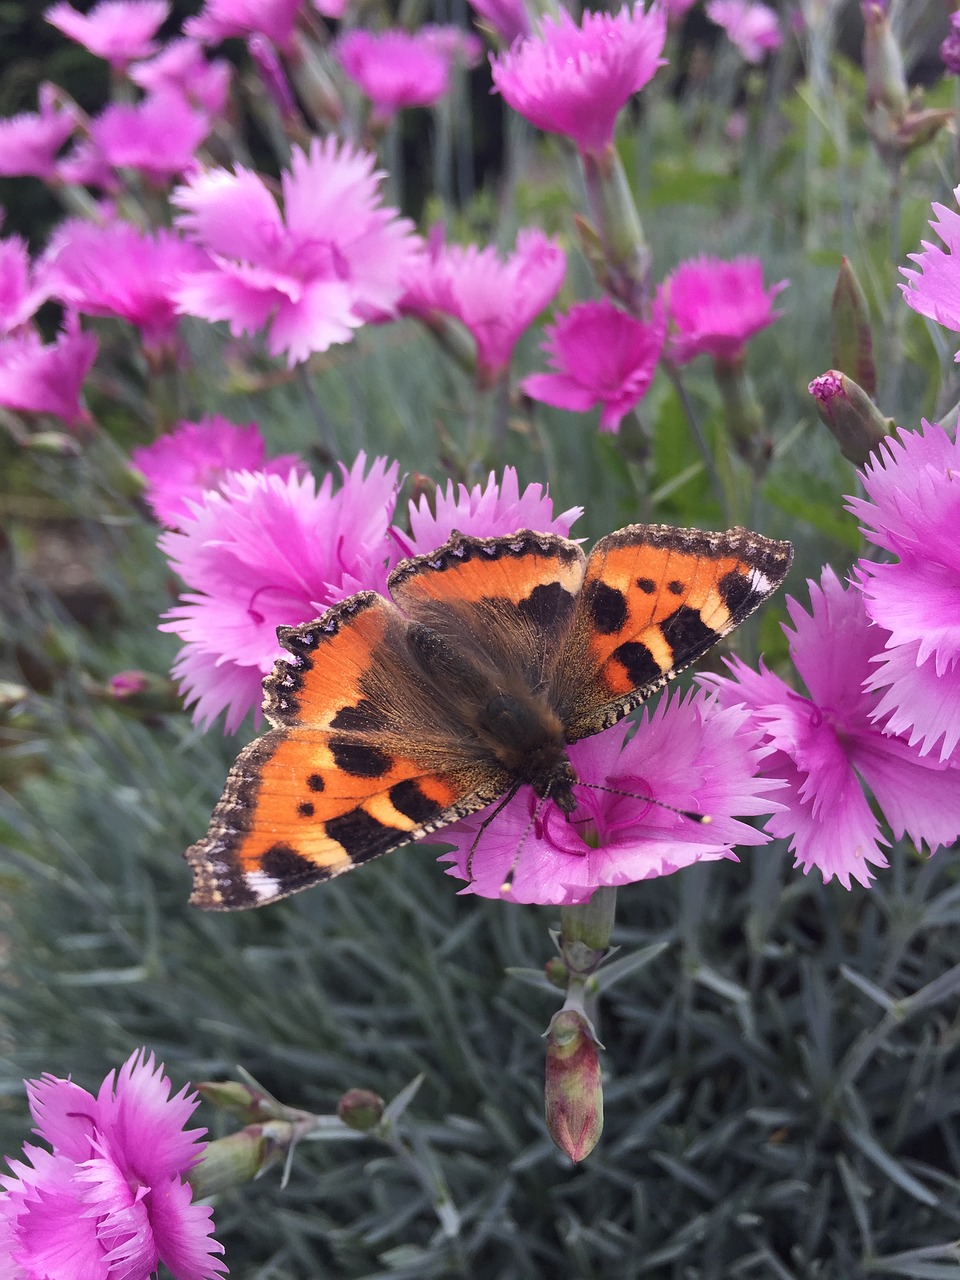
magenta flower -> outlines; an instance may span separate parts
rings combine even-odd
[[[760,258],[746,257],[726,261],[706,255],[681,264],[664,283],[663,290],[670,324],[667,346],[668,358],[681,365],[704,353],[731,365],[742,360],[747,340],[780,316],[782,312],[773,310],[773,299],[790,283],[784,280],[765,290]]]
[[[826,882],[835,876],[849,889],[851,878],[866,886],[873,877],[869,865],[887,866],[882,846],[906,834],[917,844],[925,842],[933,849],[960,836],[960,768],[922,758],[903,736],[893,736],[876,723],[879,699],[866,688],[887,634],[869,620],[860,590],[842,585],[831,568],[826,567],[820,585],[810,582],[811,614],[806,613],[792,598],[786,602],[795,630],[785,628],[793,660],[810,696],[800,695],[762,665],[759,674],[735,658],[727,660],[733,677],[701,676],[701,681],[716,688],[724,705],[746,704],[773,752],[762,764],[764,774],[784,780],[788,789],[776,796],[786,808],[769,819],[766,827],[774,836],[788,838],[798,866],[806,872],[818,866]],[[870,792],[885,823],[882,827],[864,790]]]
[[[510,46],[517,38],[529,36],[531,29],[530,19],[523,0],[470,0],[471,6],[479,16],[500,38],[505,45]]]
[[[175,232],[162,228],[153,233],[143,232],[128,222],[115,222],[101,225],[70,218],[56,230],[45,257],[45,277],[50,293],[82,313],[97,316],[117,316],[138,327],[146,347],[154,351],[173,340],[179,318],[174,297],[186,272],[206,266],[210,260],[195,246],[182,240]]]
[[[468,69],[476,67],[483,58],[484,46],[479,37],[454,25],[432,23],[421,26],[416,33],[424,44],[441,54],[451,66],[460,66]]]
[[[395,527],[390,531],[405,555],[417,555],[433,550],[447,541],[455,530],[471,536],[492,537],[512,533],[524,528],[556,533],[567,537],[572,525],[583,513],[582,507],[575,507],[555,516],[548,489],[538,484],[530,484],[521,493],[515,468],[506,466],[499,484],[494,472],[490,472],[485,488],[478,483],[471,488],[448,481],[445,489],[438,488],[428,501],[426,495],[409,504],[410,535]]]
[[[179,292],[180,310],[213,321],[226,320],[235,335],[269,326],[267,348],[274,356],[286,351],[290,367],[335,343],[349,341],[368,311],[392,312],[401,295],[400,271],[415,250],[411,223],[380,203],[379,178],[373,156],[331,139],[313,141],[309,153],[293,148],[291,169],[282,175],[283,214],[261,177],[246,169],[206,171],[173,193],[172,201],[184,211],[180,225],[212,256],[214,269],[192,273]]]
[[[162,1262],[177,1280],[214,1280],[227,1269],[218,1256],[224,1248],[212,1237],[212,1209],[194,1203],[185,1175],[202,1156],[204,1130],[184,1127],[200,1100],[185,1088],[173,1096],[162,1067],[141,1049],[106,1077],[96,1097],[71,1081],[47,1075],[26,1084],[35,1131],[52,1150],[26,1143],[23,1161],[9,1161],[12,1174],[0,1177],[5,1194],[0,1197],[0,1269],[13,1280],[140,1280],[154,1273]]]
[[[947,72],[956,75],[960,75],[960,13],[956,12],[950,14],[950,30],[940,46],[939,53]]]
[[[38,99],[39,113],[24,113],[0,120],[0,176],[34,176],[48,182],[54,180],[57,170],[57,154],[76,127],[76,116],[74,110],[60,106],[51,85],[42,85]]]
[[[313,6],[318,13],[327,18],[334,19],[339,19],[343,17],[348,7],[348,0],[313,0]]]
[[[209,416],[198,422],[182,422],[171,432],[149,445],[132,449],[131,461],[146,479],[145,497],[160,523],[170,528],[179,528],[192,519],[207,490],[222,489],[234,472],[241,471],[286,476],[292,471],[302,476],[306,469],[299,456],[288,454],[266,461],[264,441],[256,424],[237,425],[220,416]]]
[[[0,406],[21,412],[53,414],[72,426],[89,420],[89,414],[79,399],[82,385],[97,354],[98,344],[95,335],[80,331],[75,314],[68,314],[62,331],[52,344],[44,344],[40,336],[30,328],[0,339]]]
[[[206,114],[191,106],[179,92],[166,89],[147,96],[138,104],[119,103],[108,106],[90,125],[91,140],[96,148],[111,167],[137,169],[158,186],[165,185],[171,178],[196,168],[195,151],[210,131],[211,123]]]
[[[579,27],[562,7],[558,16],[541,20],[539,34],[532,34],[491,59],[494,86],[513,109],[544,131],[562,134],[572,139],[582,153],[600,154],[612,143],[617,115],[631,95],[643,87],[666,60],[660,57],[666,37],[666,17],[656,6],[645,12],[641,0],[630,7],[625,6],[616,15],[585,10]]]
[[[259,722],[262,680],[282,652],[276,638],[277,625],[292,625],[315,618],[331,604],[363,588],[385,591],[387,567],[398,559],[397,547],[388,533],[396,499],[398,466],[376,458],[365,476],[366,458],[361,453],[336,492],[329,473],[318,488],[311,476],[238,472],[223,482],[222,490],[207,490],[188,518],[179,520],[180,531],[162,534],[159,545],[189,589],[159,628],[177,634],[185,643],[172,669],[187,703],[194,704],[193,720],[207,727],[224,710],[226,732],[233,732],[251,709]]]
[[[960,548],[956,532],[960,518],[960,444],[939,426],[923,422],[921,432],[903,430],[885,438],[880,450],[861,473],[868,499],[849,498],[847,506],[864,524],[863,532],[876,546],[898,558],[893,562],[860,561],[861,586],[870,618],[888,634],[866,687],[883,693],[873,713],[886,732],[905,735],[924,757],[938,745],[941,762],[952,756],[960,742]]]
[[[432,105],[447,92],[449,80],[449,59],[419,36],[402,30],[392,30],[375,33],[356,28],[340,38],[335,47],[336,55],[345,73],[372,102],[374,114],[383,119],[390,119],[400,107]]]
[[[149,93],[172,91],[179,93],[190,103],[212,117],[218,117],[223,113],[228,97],[231,75],[231,65],[223,59],[207,60],[201,44],[188,38],[179,38],[170,42],[151,60],[139,63],[129,68],[129,78],[141,88]]]
[[[19,235],[12,235],[0,240],[0,335],[6,335],[25,324],[51,294],[45,275],[34,270],[26,243]]]
[[[960,332],[960,215],[935,201],[931,207],[937,218],[929,224],[946,246],[946,252],[937,245],[922,240],[923,252],[907,256],[920,267],[919,271],[906,268],[899,269],[908,282],[899,286],[909,307],[955,332]],[[954,190],[955,199],[960,200],[960,186]],[[955,361],[960,362],[960,350],[955,354]]]
[[[655,307],[651,323],[644,323],[621,310],[607,299],[576,304],[544,331],[547,339],[543,345],[553,372],[528,376],[521,384],[522,389],[535,400],[580,413],[601,404],[600,431],[617,432],[623,416],[641,400],[649,388],[664,341],[665,317],[661,304]]]
[[[736,46],[746,61],[755,64],[761,62],[767,52],[777,49],[782,42],[778,16],[774,10],[761,3],[752,3],[748,0],[707,0],[706,13],[709,19],[723,28],[731,42]]]
[[[245,37],[256,34],[264,35],[285,50],[290,44],[297,15],[301,7],[302,0],[206,0],[200,14],[187,20],[183,27],[186,35],[206,43],[215,43],[231,37]]]
[[[110,62],[113,67],[121,70],[131,61],[148,56],[157,50],[152,38],[169,15],[170,7],[166,0],[101,0],[86,14],[79,13],[67,3],[58,3],[44,13],[46,20],[71,39],[81,44],[93,54]]]
[[[454,316],[470,331],[477,345],[478,380],[489,385],[507,368],[519,337],[561,288],[566,268],[566,258],[558,243],[535,228],[519,231],[515,251],[504,260],[493,246],[446,246],[440,238],[432,237],[428,254],[412,260],[404,275],[405,291],[401,305],[402,312],[427,320],[436,312]]]
[[[782,784],[756,775],[767,750],[758,746],[762,734],[743,707],[723,707],[701,692],[682,698],[662,697],[653,711],[646,710],[638,727],[621,725],[572,745],[568,754],[581,782],[574,788],[578,806],[569,820],[550,801],[545,804],[524,786],[481,834],[470,861],[470,851],[487,810],[444,831],[441,838],[455,841],[455,851],[440,858],[454,864],[448,873],[471,882],[462,892],[498,899],[504,880],[516,865],[509,900],[528,903],[568,904],[588,901],[595,888],[630,883],[671,873],[699,861],[735,858],[734,845],[763,845],[771,837],[740,819],[769,813],[779,807],[768,795]],[[710,815],[707,825],[676,812],[675,808]]]

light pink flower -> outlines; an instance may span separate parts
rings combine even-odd
[[[682,697],[662,696],[654,710],[646,710],[638,727],[621,725],[572,745],[568,755],[581,782],[573,788],[578,805],[569,820],[551,801],[544,803],[525,785],[479,835],[468,874],[471,847],[488,810],[442,831],[440,839],[455,841],[455,851],[440,859],[455,864],[448,873],[471,882],[462,892],[497,899],[511,868],[516,867],[509,900],[530,903],[569,904],[587,901],[598,886],[626,884],[667,874],[699,861],[735,859],[734,845],[763,845],[771,837],[740,819],[769,813],[779,807],[768,795],[781,784],[756,775],[767,750],[759,746],[762,734],[743,707],[724,707],[701,692]],[[673,809],[709,815],[710,824],[702,824]]]
[[[346,75],[355,82],[372,102],[375,115],[388,119],[401,107],[431,105],[447,92],[449,80],[449,59],[417,35],[401,30],[393,30],[374,33],[361,29],[353,29],[336,42],[335,53]]]
[[[206,0],[200,14],[187,20],[183,27],[185,35],[207,43],[215,43],[231,37],[245,37],[255,34],[264,35],[285,50],[290,44],[296,18],[303,0]]]
[[[309,153],[293,148],[290,170],[282,174],[283,213],[262,179],[250,170],[211,170],[200,174],[173,193],[172,201],[184,211],[180,220],[187,233],[211,255],[215,268],[193,274],[179,292],[180,310],[212,321],[227,320],[234,335],[269,327],[267,346],[273,356],[286,351],[290,367],[336,342],[348,342],[368,311],[392,312],[401,295],[400,271],[415,249],[411,223],[382,204],[374,157],[331,138],[313,141]]]
[[[0,240],[0,335],[6,335],[25,324],[51,294],[42,272],[36,272],[31,262],[26,242],[19,235],[12,235]]]
[[[473,33],[451,24],[425,24],[419,28],[416,34],[424,44],[441,54],[451,66],[458,65],[468,69],[477,66],[483,58],[484,46],[480,38]]]
[[[137,63],[128,70],[129,78],[149,94],[170,90],[180,93],[186,100],[212,117],[219,117],[225,109],[230,86],[231,65],[223,59],[207,60],[201,43],[187,38],[180,38],[169,42],[152,60]]]
[[[471,488],[448,481],[445,489],[438,488],[428,501],[426,495],[409,504],[409,535],[394,526],[392,534],[405,555],[423,554],[440,546],[447,541],[455,530],[470,536],[491,537],[514,533],[525,528],[568,536],[571,526],[584,512],[577,506],[555,516],[548,489],[538,484],[529,484],[521,493],[515,468],[507,466],[499,483],[494,472],[490,471],[485,488],[478,483]]]
[[[82,385],[97,354],[98,342],[93,334],[80,331],[75,315],[67,314],[64,329],[52,343],[44,344],[39,334],[28,328],[0,340],[0,406],[17,411],[52,414],[72,426],[89,419],[89,414],[80,401]]]
[[[671,24],[675,24],[679,22],[696,2],[696,0],[660,0],[667,15],[668,20]]]
[[[69,153],[56,163],[56,172],[57,180],[68,185],[87,186],[97,188],[103,193],[114,194],[120,191],[122,185],[117,174],[99,148],[88,138],[83,138],[76,141]]]
[[[505,45],[510,46],[517,38],[529,36],[531,29],[530,19],[523,0],[470,0],[471,6],[479,16],[500,38]]]
[[[3,1273],[17,1280],[146,1280],[163,1263],[177,1280],[213,1280],[227,1270],[220,1258],[223,1248],[212,1236],[212,1209],[194,1203],[185,1175],[202,1155],[204,1130],[184,1127],[200,1100],[185,1088],[174,1096],[162,1068],[142,1049],[106,1077],[96,1097],[71,1081],[48,1075],[26,1083],[35,1131],[53,1151],[26,1143],[23,1162],[10,1160],[11,1175],[1,1176],[0,1217],[8,1261],[18,1270]]]
[[[566,258],[558,243],[536,228],[519,231],[515,251],[503,259],[493,246],[446,246],[441,237],[432,236],[427,254],[412,261],[404,273],[405,290],[400,310],[428,321],[437,312],[455,317],[470,331],[476,343],[478,376],[482,383],[492,382],[507,368],[519,337],[561,288],[566,268]]]
[[[788,610],[795,629],[785,628],[793,661],[810,694],[805,698],[763,667],[757,673],[735,658],[728,661],[733,677],[701,676],[700,681],[715,688],[725,705],[746,704],[773,752],[763,763],[763,773],[785,781],[789,790],[776,793],[785,810],[768,819],[767,828],[774,836],[788,838],[797,863],[806,872],[818,866],[827,882],[835,875],[848,889],[852,878],[867,886],[873,877],[870,867],[888,865],[882,846],[906,834],[917,844],[925,842],[933,849],[960,836],[960,768],[922,758],[903,736],[890,735],[875,721],[879,699],[866,689],[887,634],[868,619],[862,595],[854,586],[844,587],[828,566],[819,585],[810,582],[811,614],[788,598]],[[871,792],[883,826],[872,808],[864,788]]]
[[[665,61],[661,56],[666,34],[666,15],[656,7],[645,11],[641,0],[624,7],[616,15],[585,10],[579,27],[564,8],[557,17],[542,18],[539,32],[530,35],[491,59],[494,85],[510,106],[540,129],[569,136],[582,153],[600,154],[612,143],[617,115],[633,93],[642,88]]]
[[[159,629],[173,632],[185,642],[172,670],[187,704],[194,703],[193,720],[207,727],[224,710],[226,732],[233,732],[251,709],[259,722],[262,680],[282,652],[276,638],[277,625],[293,625],[316,618],[331,604],[364,588],[385,591],[387,568],[400,557],[388,530],[396,499],[398,466],[376,458],[365,476],[366,458],[361,453],[336,492],[329,473],[318,488],[311,476],[236,472],[219,489],[206,491],[176,532],[162,534],[159,545],[188,589]]]
[[[766,290],[763,284],[763,267],[759,258],[745,257],[727,261],[706,255],[679,265],[663,285],[670,326],[667,345],[668,358],[681,365],[704,353],[726,363],[735,363],[742,358],[747,340],[780,316],[782,312],[773,310],[773,300],[787,285],[789,281],[781,281]]]
[[[553,372],[527,376],[520,385],[533,399],[582,414],[601,404],[600,430],[617,433],[623,416],[641,400],[649,388],[664,341],[665,317],[662,305],[657,304],[650,324],[642,322],[605,299],[577,304],[546,328],[544,348]]]
[[[42,85],[38,101],[39,113],[24,113],[0,120],[0,176],[34,176],[46,181],[52,181],[56,174],[58,153],[77,125],[74,110],[58,105],[52,86]]]
[[[849,498],[847,506],[864,524],[863,532],[876,546],[896,557],[896,562],[860,560],[861,584],[869,615],[888,635],[866,687],[883,693],[873,714],[888,733],[902,734],[924,756],[938,748],[941,761],[953,756],[960,741],[960,540],[960,444],[939,426],[923,422],[921,432],[901,430],[888,438],[861,474],[867,499]]]
[[[748,0],[708,0],[705,11],[709,19],[724,29],[729,39],[738,49],[747,62],[755,64],[761,62],[767,52],[777,49],[782,42],[778,16],[774,10],[761,3],[752,3]]]
[[[946,252],[937,245],[922,240],[923,252],[907,255],[920,269],[901,268],[900,272],[908,282],[899,286],[909,307],[955,332],[960,332],[960,214],[934,201],[931,208],[937,218],[929,224],[946,246]],[[954,198],[960,201],[960,186],[954,190]],[[960,350],[955,355],[955,361],[960,362]]]
[[[152,39],[169,14],[170,7],[166,0],[101,0],[87,14],[79,13],[67,3],[59,3],[44,12],[46,20],[71,39],[81,44],[93,54],[110,62],[112,66],[122,69],[128,62],[151,55],[158,48]]]
[[[338,20],[344,16],[348,7],[349,0],[313,0],[313,6],[319,14],[327,18]]]
[[[160,523],[170,528],[177,528],[194,518],[195,509],[202,504],[206,490],[222,489],[236,471],[258,472],[286,477],[292,470],[303,476],[307,468],[297,455],[289,454],[266,461],[264,442],[256,423],[239,426],[216,414],[196,422],[182,422],[172,431],[149,445],[132,449],[131,461],[146,479],[145,497]]]
[[[120,317],[139,329],[147,349],[156,349],[173,340],[179,318],[174,298],[185,273],[209,264],[205,253],[164,227],[151,234],[125,222],[98,224],[70,218],[56,230],[44,259],[45,277],[50,293],[77,310],[88,315]]]
[[[206,114],[191,106],[179,92],[166,89],[149,95],[137,104],[118,103],[108,106],[90,125],[91,139],[108,163],[116,168],[126,167],[137,169],[156,185],[164,185],[173,177],[184,173],[196,167],[195,151],[210,131],[211,123]]]

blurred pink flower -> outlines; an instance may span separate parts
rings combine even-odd
[[[664,341],[665,317],[662,305],[656,304],[651,322],[646,324],[618,308],[608,299],[577,304],[546,328],[544,348],[553,372],[527,376],[520,388],[535,400],[580,413],[601,405],[600,431],[618,432],[622,417],[642,399],[650,386]]]
[[[763,3],[753,3],[749,0],[707,0],[706,13],[709,19],[724,29],[729,39],[738,49],[745,61],[756,64],[762,61],[766,53],[780,47],[782,40],[778,17],[775,11]]]
[[[266,460],[264,442],[256,424],[237,425],[215,414],[196,422],[180,422],[175,429],[149,445],[132,449],[131,461],[146,479],[145,498],[161,524],[173,529],[192,519],[195,505],[202,504],[205,491],[223,488],[235,471],[258,472],[286,477],[293,471],[302,476],[306,471],[305,463],[296,455],[289,454]]]
[[[44,12],[45,19],[71,39],[81,44],[93,54],[110,62],[113,67],[123,69],[130,61],[151,55],[158,48],[152,39],[169,14],[170,7],[166,0],[101,0],[87,14],[79,13],[67,3],[59,3]]]
[[[668,22],[675,24],[679,22],[696,2],[696,0],[661,0],[662,5],[667,15]]]
[[[500,38],[505,45],[509,46],[519,37],[528,36],[531,32],[531,23],[523,0],[470,0],[471,6],[479,16]]]
[[[391,533],[405,555],[418,555],[437,548],[449,539],[454,530],[473,536],[490,537],[513,533],[525,528],[568,536],[571,526],[584,512],[577,506],[555,516],[548,489],[538,484],[530,484],[520,491],[516,469],[507,465],[498,483],[495,472],[490,471],[485,488],[478,483],[471,488],[448,479],[445,489],[438,488],[429,499],[425,496],[409,504],[409,535],[394,526]]]
[[[667,346],[668,358],[681,365],[704,353],[726,363],[735,363],[742,358],[747,340],[783,314],[773,310],[773,300],[787,285],[789,281],[781,281],[765,290],[763,283],[763,267],[759,258],[744,257],[726,261],[705,254],[677,267],[662,287],[670,324]]]
[[[117,174],[99,148],[88,138],[82,138],[77,140],[69,152],[56,164],[56,174],[58,181],[71,185],[98,187],[101,192],[111,194],[119,192],[121,185]]]
[[[400,306],[403,313],[426,320],[437,312],[455,317],[470,331],[476,343],[478,377],[481,383],[490,384],[507,368],[519,337],[561,288],[566,268],[565,254],[557,242],[548,238],[541,230],[527,228],[518,233],[515,251],[503,259],[493,246],[446,246],[441,237],[432,234],[427,253],[412,260],[403,275],[405,290]]]
[[[908,283],[899,286],[908,305],[916,311],[955,332],[960,332],[960,214],[934,201],[931,208],[937,218],[929,224],[946,246],[946,252],[938,246],[922,240],[923,252],[907,256],[920,267],[919,271],[907,268],[899,269]],[[960,186],[954,190],[954,197],[960,202]],[[955,355],[955,361],[960,362],[960,350]]]
[[[571,745],[568,756],[581,782],[575,788],[577,807],[569,819],[551,802],[544,803],[525,785],[482,832],[474,850],[469,873],[467,865],[476,834],[489,809],[443,830],[439,838],[455,843],[455,850],[440,859],[454,863],[448,874],[471,881],[462,893],[500,899],[505,878],[516,865],[509,901],[560,905],[587,901],[598,886],[625,884],[669,874],[697,862],[736,858],[734,845],[764,845],[771,837],[740,819],[769,813],[779,807],[768,795],[782,784],[757,775],[768,749],[759,746],[762,734],[743,707],[724,707],[701,692],[671,699],[664,694],[653,710],[646,709],[638,726],[619,726]],[[675,809],[710,815],[710,824],[701,824]]]
[[[179,291],[180,310],[212,321],[227,320],[234,335],[269,327],[266,347],[274,356],[286,351],[290,367],[334,343],[348,341],[368,311],[392,312],[401,295],[400,272],[416,248],[411,223],[382,204],[374,157],[331,138],[313,141],[309,153],[293,148],[290,169],[282,175],[283,213],[261,177],[247,169],[204,171],[173,193],[172,201],[184,211],[179,221],[189,235],[211,255],[215,268],[194,273]]]
[[[264,35],[285,50],[290,44],[296,18],[303,0],[206,0],[200,14],[187,20],[183,29],[185,35],[207,43],[215,43],[231,37],[245,37],[255,34]]]
[[[313,6],[319,14],[327,18],[337,20],[343,17],[348,7],[349,0],[313,0]]]
[[[31,329],[25,329],[0,340],[0,406],[18,411],[53,414],[70,426],[89,420],[89,415],[79,398],[83,383],[97,354],[98,345],[96,337],[79,329],[76,315],[68,312],[63,330],[51,344],[44,344],[39,334]]]
[[[185,272],[206,266],[209,260],[196,246],[183,240],[176,232],[162,227],[152,234],[123,221],[99,224],[72,218],[59,225],[44,257],[44,276],[51,294],[82,313],[98,316],[118,316],[139,329],[146,348],[154,349],[168,343],[174,336],[179,318],[174,299]]]
[[[293,625],[316,618],[331,604],[365,588],[385,592],[387,568],[400,557],[389,531],[398,485],[398,464],[375,458],[366,475],[366,456],[360,453],[350,471],[343,467],[342,486],[335,492],[332,474],[326,475],[318,489],[312,476],[237,472],[223,482],[222,490],[207,490],[177,531],[163,534],[158,544],[188,589],[159,627],[185,641],[172,670],[186,702],[193,705],[193,720],[206,727],[225,710],[225,730],[232,733],[252,709],[259,724],[262,680],[282,652],[276,638],[277,625]]]
[[[0,176],[34,176],[46,181],[54,180],[57,170],[57,154],[76,127],[76,116],[73,109],[61,106],[57,100],[52,85],[42,85],[38,99],[39,113],[24,113],[0,120]]]
[[[165,89],[149,95],[137,104],[114,104],[107,107],[90,125],[91,139],[108,163],[116,168],[126,167],[137,169],[156,185],[165,185],[171,178],[196,168],[195,151],[210,131],[211,123],[206,114],[191,106],[180,92]]]
[[[882,694],[872,715],[888,733],[902,734],[924,756],[938,748],[941,762],[954,755],[960,742],[960,541],[960,444],[938,425],[923,422],[921,432],[902,430],[887,438],[861,474],[867,499],[849,498],[846,506],[862,521],[865,536],[897,561],[860,560],[859,569],[867,613],[886,634],[884,650],[876,659],[866,687]]]
[[[473,33],[451,24],[431,24],[422,25],[415,33],[424,44],[442,55],[450,65],[458,65],[469,69],[477,66],[483,58],[484,46],[479,37]]]
[[[430,105],[447,93],[449,78],[449,60],[418,35],[401,30],[389,30],[375,33],[355,28],[341,37],[333,48],[346,75],[356,83],[372,103],[375,115],[388,119],[401,107]]]
[[[185,1176],[202,1155],[204,1130],[184,1128],[200,1099],[185,1088],[173,1096],[162,1066],[140,1049],[105,1079],[96,1097],[74,1083],[48,1074],[26,1084],[35,1132],[52,1150],[26,1143],[23,1161],[10,1160],[11,1175],[0,1176],[5,1193],[0,1199],[0,1270],[12,1280],[144,1280],[163,1263],[177,1280],[211,1280],[225,1272],[221,1246],[212,1236],[212,1209],[194,1203]]]
[[[18,234],[0,239],[0,335],[6,335],[26,323],[50,294],[44,274],[34,270],[26,243]]]
[[[816,865],[827,882],[835,875],[848,889],[852,878],[867,886],[873,877],[869,865],[887,866],[882,846],[891,844],[863,789],[868,788],[886,825],[897,839],[906,834],[917,844],[927,842],[932,849],[953,842],[960,834],[960,768],[922,758],[903,736],[890,735],[876,721],[878,697],[866,689],[887,634],[869,621],[860,590],[842,585],[831,568],[825,567],[820,585],[810,582],[811,614],[789,597],[786,605],[795,629],[785,628],[793,661],[810,694],[802,697],[766,668],[756,673],[736,658],[727,660],[733,678],[704,675],[699,680],[716,689],[724,705],[746,705],[773,753],[762,764],[763,773],[783,780],[789,788],[776,794],[785,809],[768,820],[767,828],[774,836],[788,838],[798,866],[807,872]]]
[[[947,35],[939,47],[940,56],[947,72],[956,75],[960,75],[960,12],[953,12],[949,16],[950,28]]]
[[[148,61],[138,63],[129,68],[129,78],[147,93],[156,93],[168,90],[179,92],[186,100],[212,117],[218,117],[223,113],[228,97],[232,68],[224,59],[207,60],[201,43],[187,38],[179,38],[167,43],[155,57]]]
[[[572,139],[582,153],[600,154],[612,143],[617,115],[633,93],[642,88],[665,61],[661,56],[666,34],[666,17],[661,9],[653,7],[646,12],[640,0],[631,7],[625,6],[616,14],[584,11],[580,27],[562,7],[557,17],[543,17],[538,34],[534,33],[515,43],[510,49],[490,58],[494,85],[513,109],[543,131],[560,133]]]

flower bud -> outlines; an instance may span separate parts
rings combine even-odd
[[[876,374],[873,356],[872,332],[867,301],[857,276],[848,258],[843,256],[832,298],[830,316],[830,356],[835,369],[849,369],[853,377],[871,398],[876,392]]]
[[[107,699],[123,705],[133,711],[151,715],[178,712],[182,707],[182,700],[178,693],[176,684],[169,678],[152,673],[135,670],[125,670],[112,675],[103,690]]]
[[[863,0],[862,9],[865,28],[863,51],[863,62],[866,78],[867,110],[882,106],[894,115],[903,115],[906,110],[909,96],[901,52],[892,31],[886,10],[885,0]]]
[[[340,1120],[350,1128],[365,1132],[374,1129],[381,1121],[385,1105],[383,1099],[372,1091],[364,1089],[353,1089],[346,1092],[339,1100],[337,1111]]]
[[[286,1110],[278,1102],[263,1091],[245,1083],[237,1081],[216,1081],[196,1083],[195,1088],[204,1100],[219,1108],[237,1116],[247,1122],[284,1116]]]
[[[603,1097],[598,1043],[588,1020],[575,1009],[561,1009],[553,1018],[548,1029],[545,1080],[545,1112],[548,1129],[556,1145],[577,1163],[587,1156],[599,1140],[603,1124]]]
[[[807,387],[814,398],[818,414],[838,442],[843,456],[856,465],[862,466],[894,427],[893,420],[883,416],[868,395],[854,380],[837,370],[831,370],[816,378]]]
[[[187,1179],[197,1198],[206,1198],[249,1182],[279,1160],[290,1144],[294,1134],[294,1126],[285,1122],[274,1121],[259,1125],[251,1125],[225,1137],[210,1142],[206,1147],[199,1162],[188,1172]]]
[[[554,986],[561,990],[566,990],[568,985],[569,971],[566,964],[558,955],[548,960],[544,966],[544,974],[548,981]]]

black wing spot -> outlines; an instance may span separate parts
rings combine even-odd
[[[643,592],[647,594],[653,594],[656,589],[656,584],[654,580],[646,577],[640,577],[636,579],[636,586]]]
[[[700,610],[683,605],[661,623],[662,634],[673,651],[675,662],[682,660],[689,655],[702,653],[720,638],[719,633],[703,622]]]
[[[372,857],[403,841],[404,834],[397,829],[381,823],[362,808],[356,808],[338,817],[328,820],[325,827],[327,836],[339,843],[349,856],[360,859]]]
[[[542,631],[556,626],[566,620],[571,613],[574,605],[574,596],[558,582],[537,585],[528,597],[519,602],[519,611]]]
[[[301,817],[313,817],[315,810],[314,803],[307,801],[299,803],[297,811]]]
[[[316,876],[317,869],[313,863],[287,844],[277,843],[270,848],[262,855],[261,866],[262,872],[267,876],[280,882],[283,887],[288,887],[291,883],[309,876]]]
[[[662,678],[663,673],[653,654],[647,646],[637,641],[628,641],[618,646],[613,652],[611,656],[622,664],[633,686],[639,688]]]
[[[307,786],[311,791],[318,792],[324,791],[325,787],[325,782],[322,776],[317,773],[312,773],[307,777],[306,782]]]
[[[330,723],[331,728],[348,731],[365,732],[380,730],[386,727],[387,721],[385,716],[373,703],[366,699],[361,699],[356,705],[342,707]]]
[[[678,580],[672,580],[667,585],[667,590],[672,594],[678,596],[684,594],[686,588],[684,583]]]
[[[594,580],[587,589],[587,605],[593,622],[600,634],[614,634],[620,631],[626,623],[628,615],[627,603],[623,592],[599,580]]]
[[[391,769],[393,761],[389,754],[371,745],[348,738],[332,737],[329,744],[336,766],[353,777],[373,778],[382,776]]]
[[[442,811],[442,805],[427,796],[415,780],[408,779],[392,787],[389,792],[389,800],[396,810],[420,825],[429,821]]]

